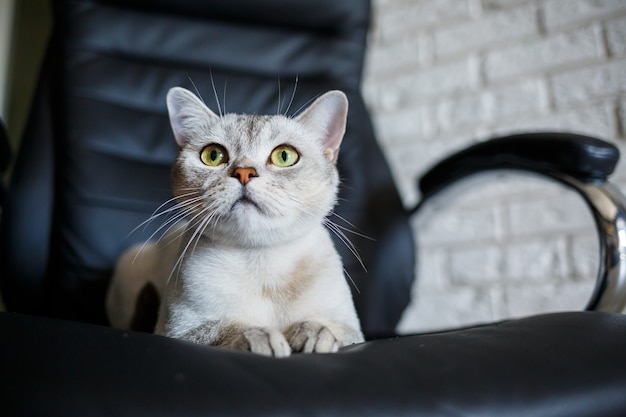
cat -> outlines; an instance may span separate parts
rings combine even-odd
[[[296,117],[229,114],[217,115],[189,90],[175,86],[167,94],[168,113],[179,153],[172,170],[172,188],[180,215],[167,222],[168,231],[157,241],[131,247],[118,260],[107,296],[107,313],[113,326],[129,329],[134,312],[136,298],[147,285],[153,285],[161,299],[155,333],[198,343],[247,351],[275,357],[287,357],[293,352],[336,352],[340,347],[364,341],[350,290],[343,273],[343,266],[325,225],[337,199],[339,179],[336,162],[346,126],[348,100],[343,92],[335,90],[322,95]]]

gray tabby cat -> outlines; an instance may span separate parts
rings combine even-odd
[[[346,96],[341,91],[331,91],[320,97],[296,118],[226,114],[218,117],[192,93],[182,88],[173,88],[168,93],[167,104],[173,131],[180,150],[172,172],[173,191],[180,214],[167,222],[169,229],[159,241],[131,247],[118,261],[107,299],[107,311],[112,325],[129,329],[138,293],[150,282],[157,288],[162,300],[155,333],[204,344],[231,348],[279,357],[289,356],[293,352],[335,352],[339,347],[364,341],[341,261],[325,226],[326,218],[336,203],[339,179],[335,165],[345,129],[348,105]]]

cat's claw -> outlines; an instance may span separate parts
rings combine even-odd
[[[337,352],[340,346],[340,342],[327,326],[317,322],[311,321],[303,321],[295,324],[289,327],[285,334],[288,342],[294,352],[313,353],[330,353]]]

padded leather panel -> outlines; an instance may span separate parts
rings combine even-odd
[[[626,408],[626,315],[577,312],[545,315],[456,331],[371,341],[344,350],[338,354],[316,355],[296,355],[286,359],[275,359],[194,344],[146,334],[124,332],[98,326],[0,313],[0,366],[3,383],[0,398],[3,414],[14,416],[178,416],[217,415],[250,416],[302,415],[313,416],[387,415],[396,416],[485,416],[503,417],[556,416],[570,417],[623,415]]]

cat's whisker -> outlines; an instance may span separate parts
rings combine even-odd
[[[342,233],[341,228],[349,232],[368,238],[368,237],[357,233],[353,231],[343,227],[333,222],[327,218],[324,218],[323,224],[336,235],[355,257],[365,272],[367,272],[367,268],[366,268],[362,259],[356,247],[344,233]],[[343,269],[344,273],[358,294],[362,293],[361,292],[356,283],[351,276],[345,267]],[[351,225],[351,223],[341,217],[341,216],[336,215]],[[333,211],[331,214],[335,214]]]
[[[306,107],[315,100],[321,96],[321,93],[314,96],[314,97],[310,99],[301,106],[293,113],[292,117],[300,113],[300,111]]]
[[[224,114],[227,114],[226,105],[226,94],[227,84],[228,80],[226,78],[224,82],[223,95],[223,108]]]
[[[178,212],[161,225],[153,234],[150,238],[151,239],[154,235],[167,226],[166,230],[162,234],[156,242],[160,242],[164,237],[168,235],[169,231],[174,227],[180,222],[186,220],[187,215],[191,213],[200,207],[201,207],[201,202],[196,204],[185,208],[185,209]],[[178,239],[184,231],[177,236],[173,236],[170,242],[166,242],[166,246],[167,245]]]
[[[203,195],[197,192],[193,192],[191,193],[183,194],[178,197],[191,197],[181,202],[176,202],[176,204],[158,213],[157,212],[161,208],[165,206],[165,204],[161,205],[159,209],[153,213],[153,217],[157,217],[170,212],[175,211],[181,208],[188,206],[204,199]],[[177,200],[178,196],[169,200],[168,199],[168,203]]]
[[[175,263],[173,268],[167,280],[168,284],[171,279],[174,273],[177,269],[180,273],[180,267],[182,264],[183,259],[187,256],[187,252],[192,242],[195,240],[196,242],[194,245],[194,251],[202,233],[202,231],[211,220],[216,212],[212,211],[208,216],[204,216],[205,213],[211,209],[208,207],[206,207],[198,213],[194,217],[192,221],[198,218],[202,218],[197,224],[202,227],[196,227],[192,234],[192,235],[185,245],[180,255]]]
[[[363,270],[367,272],[367,268],[366,268],[362,259],[355,246],[348,237],[344,234],[340,228],[338,228],[336,224],[329,220],[325,218],[324,223],[327,227],[330,230],[345,244],[348,249],[355,257],[363,269]]]
[[[197,95],[200,99],[202,102],[206,104],[196,85],[193,80],[189,75],[188,78],[192,85]]]
[[[174,272],[177,272],[177,277],[180,272],[180,267],[182,264],[183,259],[185,258],[186,252],[189,246],[191,239],[186,243],[186,244],[184,249],[181,251],[179,256],[173,266],[167,279],[167,285],[170,282],[174,274]]]
[[[191,217],[187,219],[187,215],[194,210],[190,210],[184,213],[184,217],[187,220],[188,224],[186,228],[187,230],[196,229],[205,219],[206,213],[210,213],[209,215],[210,217],[214,216],[214,207],[216,204],[204,207]]]
[[[343,230],[347,232],[366,239],[372,241],[376,241],[376,239],[358,232],[349,228],[342,226],[334,222],[333,222],[336,226]],[[340,219],[344,222],[348,224],[350,226],[355,229],[359,229],[357,227],[346,219],[335,212],[331,211],[330,215],[332,215]]]
[[[361,293],[360,290],[355,282],[349,273],[346,268],[343,268],[344,273],[347,277],[355,289],[358,295],[359,294]]]
[[[224,114],[223,114],[219,99],[214,82],[212,71],[211,67],[209,70],[210,76],[211,85],[213,90],[217,106],[218,106],[218,112],[220,117],[223,117]]]
[[[211,222],[211,224],[213,232],[215,232],[218,225],[224,213],[216,213],[217,217],[214,216],[214,221]]]
[[[139,255],[143,253],[146,247],[151,241],[154,237],[161,230],[167,225],[171,223],[165,232],[166,233],[180,221],[185,217],[179,214],[177,214],[167,219],[164,223],[145,240],[137,252],[131,263],[135,263]],[[160,236],[155,243],[157,243],[161,240],[163,236]]]
[[[372,241],[376,241],[377,240],[371,237],[360,233],[353,230],[349,228],[345,227],[333,222],[334,225],[343,231],[350,233],[356,236]]]
[[[206,221],[208,219],[209,221],[214,217],[215,213],[215,208],[220,205],[216,202],[215,202],[203,207],[198,211],[191,217],[188,217],[189,214],[197,210],[197,208],[202,206],[202,204],[196,204],[192,206],[188,207],[180,214],[180,218],[187,220],[188,224],[187,229],[197,229],[199,225]],[[208,213],[208,216],[205,215]]]
[[[164,207],[177,199],[174,197],[169,199],[160,205],[149,217],[134,228],[127,234],[126,239],[135,232],[142,227],[147,227],[148,224],[157,218],[168,213],[177,209],[178,204],[171,207],[166,210],[159,211]],[[182,195],[185,196],[193,195],[193,193]]]
[[[276,115],[281,114],[281,89],[280,76],[278,76],[278,102]]]
[[[216,212],[212,211],[198,226],[196,230],[196,231],[200,233],[197,234],[196,240],[192,249],[190,255],[194,253],[197,246],[200,240],[200,239],[204,234],[208,225],[213,222],[212,221],[216,214]]]
[[[295,97],[296,92],[298,84],[298,79],[299,81],[298,75],[296,75],[295,82],[291,97],[289,102],[287,108],[283,114],[283,115],[287,117],[287,115],[290,109],[292,104]]]
[[[215,212],[214,207],[210,206],[204,207],[197,213],[191,218],[187,219],[188,223],[187,229],[196,232],[202,225],[206,221],[207,217],[213,218]]]
[[[375,240],[371,238],[339,225],[327,218],[323,218],[323,224],[332,232],[333,232],[348,249],[359,263],[366,273],[367,269],[355,245],[346,235],[343,231],[344,230],[366,239]],[[307,211],[302,206],[301,202],[295,197],[293,195],[287,194],[288,198],[300,206],[300,209],[312,216],[316,214]],[[330,212],[353,227],[357,228],[344,218],[333,212]]]
[[[201,192],[202,190],[202,188],[200,187],[181,187],[177,189],[181,191],[196,191]],[[175,199],[176,197],[172,198]],[[182,196],[184,196],[183,194]]]
[[[168,231],[182,220],[183,220],[185,216],[184,212],[177,212],[175,215],[167,219],[157,230],[153,232],[149,238],[145,240],[135,256],[132,262],[135,263],[139,255],[142,254],[146,247],[152,240],[156,234],[157,234],[164,228],[169,224],[169,225],[163,234],[159,238],[155,243],[159,243],[163,237]],[[188,208],[185,210],[189,211],[193,210],[193,208]]]
[[[201,196],[197,196],[183,202],[184,203],[179,203],[157,214],[153,214],[150,218],[140,224],[135,230],[143,224],[147,224],[151,221],[162,215],[176,213],[165,220],[144,242],[133,259],[133,263],[137,261],[138,256],[143,252],[147,244],[162,230],[167,226],[167,228],[163,234],[156,240],[157,244],[169,230],[186,217],[187,214],[192,212],[199,206],[201,205],[201,201],[205,197]],[[168,200],[170,203],[173,199]],[[163,203],[160,207],[164,207]],[[192,196],[192,193],[187,194]]]

